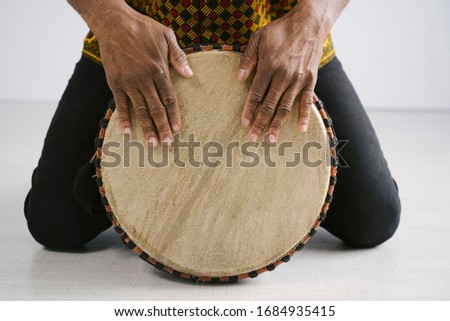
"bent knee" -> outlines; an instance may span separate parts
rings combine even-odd
[[[391,239],[397,230],[400,221],[401,207],[399,197],[395,196],[378,204],[378,205],[372,208],[367,208],[361,211],[361,212],[358,216],[360,220],[359,223],[355,224],[353,233],[349,233],[349,235],[343,238],[344,242],[354,247],[363,248],[373,248]]]
[[[341,206],[332,213],[330,213],[322,226],[332,234],[344,241],[348,245],[359,248],[373,248],[389,240],[395,233],[399,225],[401,209],[400,200],[397,193],[383,199],[378,199],[374,202],[359,203],[363,205],[357,207]]]
[[[73,232],[68,232],[66,228],[55,226],[57,225],[38,219],[33,218],[28,220],[28,228],[34,240],[45,247],[56,250],[73,250],[82,247],[86,243],[81,237],[73,235]]]
[[[29,204],[25,211],[29,231],[33,238],[40,244],[48,248],[56,250],[73,250],[81,247],[98,235],[101,232],[111,225],[107,218],[85,217],[80,216],[75,219],[74,210],[62,209],[48,207],[42,208]]]

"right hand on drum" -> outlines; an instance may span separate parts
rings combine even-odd
[[[185,54],[178,45],[173,31],[152,19],[141,14],[130,7],[122,0],[100,0],[96,1],[80,0],[69,0],[70,4],[80,13],[97,38],[108,84],[113,94],[117,111],[125,134],[129,134],[131,130],[131,124],[129,112],[129,101],[133,107],[146,139],[151,146],[157,145],[158,139],[163,143],[168,144],[172,142],[174,133],[181,129],[181,118],[178,104],[169,73],[169,62],[178,73],[185,77],[192,77],[193,73],[188,64]]]

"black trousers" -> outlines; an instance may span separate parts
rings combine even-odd
[[[93,142],[98,130],[98,124],[112,95],[108,87],[103,68],[83,56],[75,69],[56,111],[45,139],[41,157],[32,177],[32,187],[25,200],[24,210],[30,232],[37,242],[47,247],[57,249],[73,249],[84,245],[111,225],[98,202],[99,196],[93,180],[79,181],[77,173],[89,160],[94,152]],[[335,58],[320,70],[315,91],[323,101],[333,121],[338,139],[350,141],[339,153],[349,166],[339,169],[338,182],[328,216],[321,226],[350,245],[357,247],[372,247],[382,243],[393,235],[399,223],[400,205],[396,183],[392,178],[374,130],[361,103],[337,58]],[[78,196],[81,189],[85,195]]]

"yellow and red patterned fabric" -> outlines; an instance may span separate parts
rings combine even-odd
[[[139,12],[150,17],[174,30],[176,36],[181,49],[198,44],[216,43],[229,45],[238,44],[243,45],[247,44],[252,32],[278,18],[282,16],[295,6],[300,0],[227,0],[217,1],[199,0],[193,1],[183,0],[179,1],[169,0],[125,0],[129,5]],[[83,54],[96,62],[101,63],[99,45],[94,34],[90,31],[84,41]],[[335,55],[330,35],[328,35],[323,47],[323,52],[319,68],[329,62]]]

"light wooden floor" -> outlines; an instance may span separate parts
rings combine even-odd
[[[370,116],[378,133],[393,174],[399,184],[403,208],[401,224],[395,236],[385,244],[371,250],[356,250],[348,247],[321,229],[302,252],[273,272],[232,285],[197,285],[179,281],[158,271],[139,259],[124,246],[113,231],[109,230],[87,245],[85,249],[74,253],[53,252],[45,249],[34,241],[28,232],[22,210],[23,200],[30,186],[29,182],[32,170],[37,163],[45,133],[53,113],[54,104],[34,104],[0,103],[0,127],[4,133],[0,136],[2,151],[0,171],[0,204],[2,224],[0,240],[1,261],[0,268],[0,300],[254,300],[450,300],[450,294],[450,176],[450,141],[448,131],[450,113],[436,112],[415,112],[371,111]]]

